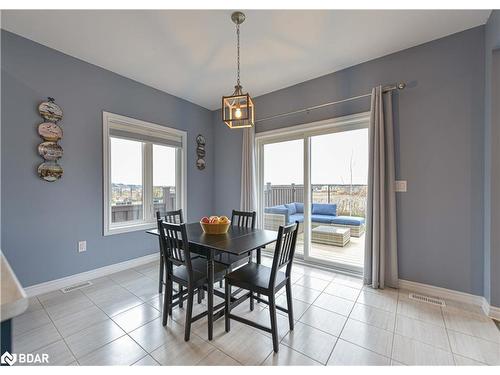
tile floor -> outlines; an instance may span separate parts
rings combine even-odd
[[[208,343],[206,318],[194,323],[190,342],[183,341],[184,310],[176,308],[166,328],[161,325],[161,296],[157,292],[158,262],[149,264],[94,280],[92,286],[66,294],[56,291],[31,298],[28,310],[13,321],[14,352],[50,354],[51,365],[500,365],[500,332],[493,321],[482,314],[479,308],[447,301],[447,306],[442,308],[409,300],[407,291],[390,289],[376,290],[363,286],[360,279],[298,264],[293,267],[293,301],[296,322],[294,332],[289,332],[287,317],[280,312],[278,319],[280,342],[279,354],[273,354],[270,335],[234,321],[230,333],[225,333],[223,318],[215,323],[213,340]],[[264,304],[258,304],[252,313],[245,302],[236,308],[236,313],[269,326],[268,310]],[[195,314],[206,308],[205,301],[193,309]],[[286,299],[282,291],[276,303],[284,306]],[[270,263],[271,259],[264,256],[264,262]]]

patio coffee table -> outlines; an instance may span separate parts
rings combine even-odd
[[[329,245],[344,247],[350,240],[350,228],[340,228],[326,225],[322,225],[312,229],[312,242],[321,243]]]

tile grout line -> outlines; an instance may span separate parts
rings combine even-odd
[[[320,294],[311,302],[307,308],[300,317],[303,317],[312,306],[322,309],[322,310],[346,317],[346,320],[341,330],[340,331],[338,337],[332,334],[323,330],[312,326],[299,320],[296,321],[300,323],[324,333],[336,338],[335,343],[330,353],[326,362],[323,366],[326,366],[331,357],[332,354],[337,344],[341,334],[347,323],[349,319],[353,309],[363,289],[363,286],[359,291],[359,293],[355,301],[349,300],[345,298],[338,296],[332,295],[323,291],[320,291]],[[347,301],[353,303],[348,316],[343,315],[323,308],[319,306],[314,305],[314,303],[323,293],[327,294],[327,295],[342,299]],[[286,346],[292,350],[297,351],[289,346],[283,343],[284,338],[290,334],[290,330],[280,341],[280,343]],[[352,344],[362,348],[370,351],[376,354],[381,355],[369,349],[365,348],[346,340]],[[304,353],[296,351],[299,353],[319,363],[321,363]],[[336,274],[329,282],[328,285],[335,282]],[[318,292],[318,290],[311,288],[306,287],[299,284],[296,284],[304,288],[313,290]],[[353,288],[343,284],[340,285],[354,289],[358,288]],[[297,300],[304,303],[307,303],[303,301]],[[299,278],[296,282],[300,280]],[[310,276],[308,277],[315,278]],[[357,321],[359,320],[353,319]],[[383,357],[387,358],[386,356]]]
[[[330,360],[334,350],[338,343],[338,340],[340,340],[342,333],[344,330],[347,323],[348,322],[353,309],[358,300],[360,295],[361,295],[361,290],[352,307],[350,310],[349,314],[347,317],[346,321],[345,321],[343,326],[339,333],[339,335],[335,344],[331,351],[329,356],[326,362],[327,365]],[[335,278],[331,281],[335,280]]]
[[[82,365],[80,363],[80,359],[89,355],[95,352],[100,349],[106,345],[111,343],[124,336],[128,333],[124,330],[118,325],[117,325],[125,334],[107,343],[102,345],[79,358],[75,355],[65,340],[65,342],[68,347],[68,348],[72,353],[78,365]],[[104,314],[115,324],[116,324],[106,312],[92,300],[89,296],[82,292],[82,293],[86,298],[90,300],[92,304]],[[77,331],[70,335],[71,336],[84,330],[92,327],[105,321],[101,321],[92,324],[78,331]],[[111,281],[115,282],[111,278]],[[64,340],[64,338],[61,333],[62,338],[63,337]]]
[[[339,333],[339,336],[337,337],[330,353],[324,364],[320,363],[324,366],[328,366],[327,365],[332,353],[336,346],[340,337],[342,331],[348,319],[348,316],[345,323],[344,321],[344,325],[342,328]],[[319,292],[321,293],[309,304],[309,306],[304,312],[301,316],[301,317],[309,310],[312,305],[313,307],[314,302],[320,297],[323,292]],[[330,285],[336,277],[336,275],[335,275],[332,280],[330,280],[328,285]],[[293,301],[293,297],[292,295],[292,299]],[[284,337],[283,339],[280,341],[283,341]],[[334,337],[336,336],[331,335]],[[351,310],[352,312],[352,307]],[[290,331],[288,334],[289,335]],[[326,310],[325,308],[324,310]],[[304,354],[303,352],[302,354]],[[350,313],[349,314],[350,316]]]
[[[220,348],[213,344],[211,344],[215,349],[211,351],[199,361],[195,364],[198,365],[200,363],[210,355],[217,350],[218,350],[227,356],[235,361],[240,365],[244,366],[244,364],[239,361],[235,358],[233,357],[229,354],[224,351]],[[199,337],[205,342],[209,343],[211,342],[203,340],[203,338]]]
[[[448,326],[447,328],[445,317],[444,319],[444,314],[443,309],[444,308],[440,307],[440,312],[445,326],[445,330],[448,344],[449,344],[450,351],[454,365],[456,366],[457,364],[451,343],[451,341],[449,337]]]
[[[399,301],[400,295],[399,297],[399,292],[398,290],[396,305],[395,319],[394,322],[392,338],[391,346],[390,359],[390,364],[391,366],[394,359],[393,357],[394,351],[394,344],[396,332],[396,328],[398,316],[397,310],[398,310]]]
[[[85,297],[90,300],[90,302],[111,320],[115,324],[124,332],[124,334],[102,345],[87,353],[80,358],[77,358],[66,342],[62,334],[58,331],[61,336],[70,350],[78,364],[80,365],[80,359],[89,355],[93,353],[107,345],[125,336],[129,337],[135,342],[131,336],[120,326],[112,319],[112,316],[107,313],[98,305],[86,294],[83,291],[82,293]],[[75,332],[70,335],[71,336],[84,330],[92,327],[105,321],[101,321],[92,324],[82,329]],[[115,315],[116,316],[120,314],[130,310],[143,304],[147,304],[144,301],[142,304],[132,307],[121,312]],[[104,276],[123,289],[126,290],[123,286],[107,276]],[[150,321],[136,328],[137,329],[150,322]],[[139,345],[145,352],[149,354],[146,350]],[[52,320],[50,316],[48,317]]]
[[[150,357],[154,360],[153,361],[157,363],[157,364],[161,366],[161,364],[157,361],[146,351],[147,354],[143,357],[142,357],[138,360],[130,365],[131,366],[132,366],[149,356]]]
[[[63,342],[69,351],[72,355],[75,361],[80,365],[78,361],[78,359],[67,343],[65,338],[59,330],[57,326],[55,325],[54,321],[50,315],[49,314],[42,302],[37,298],[42,306],[42,307],[50,320],[52,324],[60,336]],[[37,350],[39,350],[48,346],[60,340],[58,340],[39,349]]]

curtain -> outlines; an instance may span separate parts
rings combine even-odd
[[[255,211],[257,206],[256,201],[256,187],[255,164],[255,140],[254,127],[250,128],[245,128],[243,131],[241,175],[241,186],[240,209],[243,211]]]
[[[369,161],[367,206],[364,267],[364,283],[369,284],[374,288],[384,288],[385,286],[398,287],[397,244],[396,210],[395,191],[395,173],[392,98],[392,92],[383,93],[383,89],[380,85],[372,90],[370,123],[369,128]]]

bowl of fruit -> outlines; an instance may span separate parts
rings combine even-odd
[[[225,216],[211,216],[209,217],[204,217],[200,220],[200,224],[203,230],[207,234],[226,234],[232,222]]]

